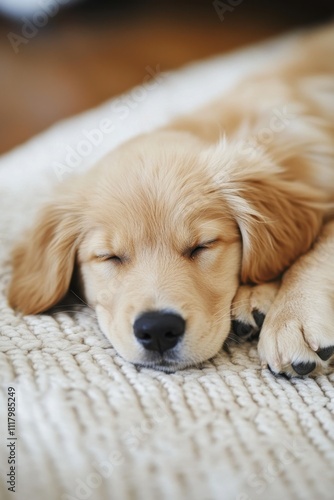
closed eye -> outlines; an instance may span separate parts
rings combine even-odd
[[[190,251],[190,258],[193,259],[200,253],[205,250],[209,248],[209,247],[204,245],[200,245],[195,247]]]
[[[98,260],[103,262],[108,261],[112,261],[116,264],[122,264],[124,259],[121,257],[116,255],[110,254],[99,254],[101,255],[97,255],[96,257]]]
[[[212,240],[208,241],[199,245],[192,247],[188,253],[190,259],[194,259],[201,253],[206,250],[210,249],[214,243],[215,243],[219,240]]]

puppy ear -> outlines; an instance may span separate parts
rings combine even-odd
[[[322,224],[324,211],[319,200],[313,191],[304,186],[281,181],[267,183],[263,182],[250,181],[244,183],[239,192],[232,201],[234,216],[239,226],[243,244],[241,275],[242,282],[259,283],[271,280],[277,277],[284,271],[301,255],[308,251],[318,234]]]
[[[220,150],[220,172],[215,174],[215,178],[228,210],[236,221],[239,227],[242,239],[242,245],[241,282],[246,283],[260,283],[271,280],[277,277],[285,270],[302,254],[308,251],[318,234],[322,225],[324,215],[329,205],[322,191],[310,187],[293,179],[289,180],[285,174],[284,169],[276,165],[262,152],[258,151],[249,156],[232,153],[225,149],[224,156],[225,168],[222,164],[222,156]],[[218,160],[216,150],[214,163],[217,171]]]
[[[26,314],[35,314],[47,310],[63,298],[69,287],[74,266],[79,234],[79,224],[77,215],[65,204],[61,203],[47,206],[33,228],[27,235],[25,239],[13,252],[13,276],[9,291],[9,302],[12,307],[21,311]]]

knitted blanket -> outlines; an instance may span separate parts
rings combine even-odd
[[[299,35],[294,34],[226,56],[195,64],[171,74],[160,73],[159,66],[145,68],[142,85],[100,107],[61,123],[1,158],[0,163],[0,388],[0,499],[69,500],[194,500],[333,499],[334,475],[334,375],[312,378],[287,380],[260,369],[255,342],[232,346],[229,354],[223,351],[200,369],[189,369],[170,374],[133,366],[120,358],[100,331],[93,310],[83,306],[79,311],[60,307],[52,315],[22,316],[11,311],[6,299],[6,289],[10,276],[9,252],[14,242],[31,222],[40,204],[49,197],[52,187],[70,175],[75,176],[87,169],[109,150],[131,136],[166,123],[178,114],[185,113],[216,97],[244,76],[284,57]]]

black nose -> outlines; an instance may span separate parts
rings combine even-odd
[[[171,348],[175,347],[184,334],[185,328],[185,321],[181,316],[170,313],[165,313],[157,311],[144,313],[136,319],[133,328],[134,334],[137,339],[145,349],[160,352],[160,354]]]

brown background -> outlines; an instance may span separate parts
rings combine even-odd
[[[222,21],[214,7],[213,2],[204,0],[159,2],[129,0],[122,2],[91,0],[72,8],[64,9],[48,21],[28,43],[19,45],[17,55],[13,49],[8,38],[10,32],[21,35],[24,22],[20,20],[14,21],[4,17],[0,18],[0,117],[0,153],[4,152],[44,129],[58,120],[87,109],[142,82],[146,72],[145,67],[159,65],[162,71],[178,67],[188,62],[224,52],[281,33],[294,27],[330,19],[332,2],[323,0],[315,2],[295,1],[290,2],[248,1],[224,0],[234,9],[226,12]]]

